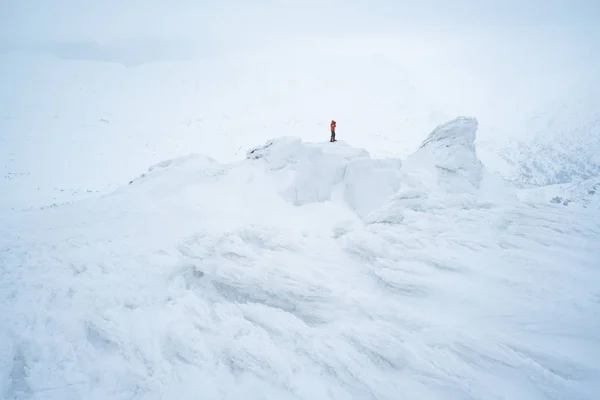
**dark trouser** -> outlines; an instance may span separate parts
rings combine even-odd
[[[335,131],[331,131],[331,135],[330,142],[331,142],[335,141]]]

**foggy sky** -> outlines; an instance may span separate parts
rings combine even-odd
[[[249,68],[262,69],[267,77],[276,77],[303,71],[303,62],[313,64],[319,59],[337,60],[337,64],[304,76],[309,85],[322,81],[337,85],[342,99],[348,95],[377,97],[377,93],[359,93],[360,85],[348,94],[338,76],[340,71],[350,67],[359,57],[383,60],[395,64],[399,74],[408,71],[420,90],[441,103],[461,105],[456,110],[474,113],[484,118],[506,118],[519,112],[525,113],[553,97],[559,96],[581,81],[599,75],[600,2],[596,0],[480,0],[431,0],[427,1],[385,0],[260,0],[180,1],[136,0],[124,2],[61,0],[42,2],[35,0],[4,0],[0,6],[0,49],[50,49],[54,53],[78,51],[81,42],[90,51],[133,53],[141,45],[153,52],[156,59],[169,57],[182,59],[227,57],[242,69],[245,61]],[[364,69],[355,78],[355,83],[365,79],[370,72]],[[388,75],[380,77],[382,87],[395,77]],[[282,80],[274,78],[263,85],[275,85]],[[153,55],[144,54],[145,59],[152,60]]]

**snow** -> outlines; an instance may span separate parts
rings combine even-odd
[[[524,129],[524,134],[508,143],[497,147],[493,151],[491,157],[495,158],[492,170],[520,187],[536,187],[560,184],[568,184],[572,182],[597,178],[600,174],[600,158],[598,150],[600,146],[600,81],[595,75],[594,79],[587,79],[572,88],[568,95],[562,96],[547,102],[533,113]]]
[[[338,120],[338,138],[377,157],[404,158],[413,153],[433,128],[457,115],[476,115],[481,119],[477,141],[485,143],[500,136],[502,146],[511,149],[507,159],[497,157],[497,145],[478,156],[490,171],[501,172],[514,183],[523,177],[519,168],[516,175],[508,162],[521,164],[538,158],[511,144],[532,117],[531,110],[539,106],[539,90],[523,90],[518,99],[512,94],[523,86],[521,80],[551,92],[541,77],[571,80],[569,73],[550,71],[547,65],[559,66],[563,55],[554,49],[545,60],[544,74],[535,68],[517,81],[500,78],[494,86],[479,74],[498,67],[499,60],[508,60],[504,50],[494,47],[494,58],[487,57],[489,46],[485,40],[476,47],[463,37],[457,38],[449,34],[438,42],[418,35],[369,35],[336,40],[326,35],[300,41],[291,46],[278,33],[270,36],[284,43],[243,47],[244,51],[179,35],[160,35],[158,25],[172,21],[193,21],[191,27],[201,29],[198,14],[210,19],[210,13],[186,13],[184,9],[157,12],[157,3],[145,10],[156,18],[146,35],[139,33],[131,23],[140,19],[133,4],[116,12],[110,5],[94,6],[95,12],[81,6],[64,13],[59,6],[43,9],[18,4],[9,8],[21,18],[37,9],[35,21],[10,18],[11,13],[3,13],[7,47],[0,36],[0,161],[0,210],[17,210],[54,205],[111,192],[150,165],[194,150],[223,162],[240,161],[248,149],[273,137],[296,136],[315,143],[329,137],[329,120]],[[18,32],[31,36],[26,26],[36,26],[55,40],[42,38],[27,46],[10,40]],[[96,26],[105,27],[108,16],[118,14],[119,19],[105,35],[88,30]],[[576,148],[564,156],[575,164],[578,152]],[[60,20],[63,30],[56,30],[48,13]],[[80,13],[89,24],[72,23]],[[592,149],[579,165],[594,159]],[[541,183],[549,167],[534,177]],[[565,129],[582,122],[565,120]],[[580,140],[597,144],[593,135]],[[514,49],[516,41],[506,39],[508,48]],[[531,57],[532,44],[527,50],[522,59]],[[545,115],[555,115],[553,107]],[[119,38],[122,28],[128,32]]]
[[[577,181],[565,184],[559,184],[527,189],[522,189],[519,193],[520,198],[527,201],[534,202],[559,204],[566,206],[596,209],[600,208],[600,177],[581,181]]]
[[[512,190],[497,177],[488,173],[477,157],[475,143],[478,120],[471,117],[460,117],[437,127],[425,140],[417,151],[405,160],[402,170],[402,188],[396,190],[390,202],[367,217],[370,222],[398,222],[402,220],[404,212],[408,210],[423,211],[453,207],[469,208],[486,204],[509,204],[516,200],[516,193]]]
[[[418,151],[406,161],[409,168],[416,164],[421,164],[425,167],[420,169],[421,174],[413,175],[414,181],[425,186],[429,186],[433,183],[441,188],[444,194],[471,195],[479,188],[483,173],[483,166],[476,156],[474,142],[478,121],[473,118],[460,118],[437,127],[423,143]],[[433,164],[434,169],[430,168]]]
[[[596,399],[600,390],[600,321],[599,119],[597,6],[544,4],[462,7],[447,2],[348,6],[339,1],[215,2],[128,2],[127,6],[62,0],[46,5],[24,0],[0,8],[0,301],[0,399],[579,399]],[[338,121],[338,143],[328,143],[330,119]]]
[[[279,137],[247,151],[245,159],[221,163],[209,155],[193,154],[154,163],[147,172],[111,192],[55,207],[0,213],[0,395],[7,399],[195,399],[199,397],[214,399],[468,399],[593,399],[600,389],[600,319],[599,221],[594,210],[520,201],[515,190],[488,173],[476,155],[477,118],[460,117],[438,126],[407,159],[377,158],[347,142],[311,142],[295,137]]]
[[[352,148],[343,141],[338,141],[335,146],[324,146],[320,144],[304,144],[298,137],[269,142],[262,147],[251,149],[248,153],[248,159],[265,161],[267,170],[274,171],[286,177],[283,181],[286,185],[281,187],[281,194],[291,203],[298,206],[311,203],[330,201],[340,196],[353,211],[362,216],[382,205],[399,187],[401,161],[397,159],[372,159],[366,150]]]

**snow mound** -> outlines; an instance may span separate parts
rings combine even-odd
[[[215,160],[207,156],[199,154],[189,154],[189,155],[167,160],[154,164],[149,167],[147,172],[132,180],[128,183],[131,184],[136,183],[146,178],[155,176],[162,180],[165,173],[170,175],[177,171],[192,173],[197,177],[201,176],[213,176],[217,175],[225,168]]]
[[[248,159],[261,162],[266,170],[274,174],[281,195],[288,201],[297,206],[339,200],[343,201],[361,217],[384,204],[387,198],[395,193],[400,186],[400,172],[402,164],[399,159],[372,159],[366,150],[354,148],[343,142],[329,143],[304,143],[298,138],[283,138],[269,141],[264,145],[250,150],[247,154]]]
[[[476,154],[475,142],[478,123],[477,118],[467,117],[459,117],[437,127],[420,146],[420,148],[403,163],[402,186],[385,206],[377,210],[367,218],[370,223],[378,222],[397,223],[401,221],[406,210],[421,211],[449,207],[458,207],[467,208],[492,202],[511,201],[514,197],[508,188],[487,172]]]
[[[434,184],[449,193],[472,193],[479,188],[483,173],[483,166],[477,157],[474,141],[475,141],[478,122],[475,118],[460,117],[437,127],[422,144],[417,152],[407,160],[407,168],[414,168],[420,171],[427,171],[421,175],[426,184]],[[434,169],[427,168],[433,164]]]

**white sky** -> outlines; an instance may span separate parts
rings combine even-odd
[[[296,87],[330,84],[341,99],[351,96],[378,96],[372,90],[360,92],[360,81],[373,79],[369,74],[375,74],[381,88],[395,84],[398,75],[404,76],[420,95],[433,99],[438,103],[436,107],[446,114],[462,112],[477,116],[484,121],[494,119],[505,120],[510,116],[522,117],[546,101],[561,96],[582,80],[595,76],[600,69],[597,46],[600,41],[600,2],[592,0],[567,1],[517,0],[438,0],[430,1],[380,0],[367,1],[351,0],[277,0],[167,1],[150,0],[86,2],[63,0],[49,2],[4,0],[0,6],[0,48],[50,49],[56,54],[79,52],[87,45],[82,58],[100,50],[88,46],[95,43],[111,47],[104,58],[131,56],[144,44],[146,50],[139,58],[153,60],[202,58],[213,62],[226,60],[236,68],[258,69],[270,78],[263,83],[265,88],[278,84],[289,74],[296,75]],[[375,60],[389,64],[385,71],[358,67],[360,63],[372,64]],[[345,90],[339,78],[344,73],[359,87]],[[326,61],[320,70],[314,66],[322,60]],[[312,74],[301,74],[306,69],[314,70]]]

